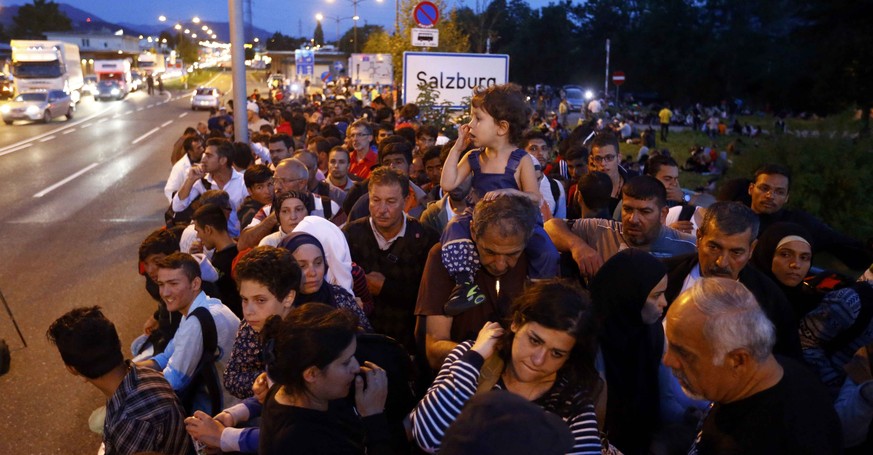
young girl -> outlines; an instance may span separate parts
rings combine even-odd
[[[469,124],[460,126],[458,139],[450,151],[444,164],[440,181],[443,192],[454,190],[472,173],[472,190],[486,201],[508,194],[526,195],[539,207],[542,200],[532,160],[525,151],[517,147],[528,121],[527,108],[519,86],[508,84],[474,89],[472,103],[472,118]],[[478,253],[470,235],[471,214],[465,214],[457,217],[448,224],[441,238],[441,256],[444,265],[457,284],[446,306],[446,315],[454,316],[484,301],[485,297],[474,281],[479,265]],[[541,226],[535,229],[525,249],[529,262],[531,279],[553,278],[558,272],[558,253]],[[461,157],[471,142],[478,148]]]

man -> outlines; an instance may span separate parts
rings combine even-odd
[[[860,242],[836,231],[819,219],[804,211],[784,208],[789,199],[789,189],[791,181],[791,173],[788,168],[775,164],[766,164],[756,171],[754,180],[749,186],[748,192],[751,197],[751,208],[760,218],[762,232],[775,222],[792,222],[800,225],[807,229],[813,237],[811,240],[816,252],[823,251],[830,253],[852,269],[865,270],[873,261],[873,253]]]
[[[679,165],[672,157],[665,155],[656,155],[648,158],[645,165],[645,174],[654,177],[663,183],[667,191],[667,198],[669,209],[666,224],[671,227],[685,233],[696,235],[696,231],[704,216],[705,210],[689,204],[690,198],[686,196],[679,183]]]
[[[546,168],[552,161],[553,157],[551,151],[546,135],[538,130],[530,130],[525,133],[520,146],[530,155],[535,159],[534,163],[536,169],[538,163],[539,170],[535,170],[539,184],[539,188],[544,200],[548,206],[552,216],[565,219],[567,215],[566,198],[563,184],[545,174]]]
[[[245,170],[244,175],[244,181],[248,192],[248,196],[244,200],[237,212],[240,224],[243,229],[248,226],[258,211],[264,206],[272,203],[274,194],[273,181],[273,173],[269,166],[262,164],[258,164],[252,166]]]
[[[375,142],[378,147],[386,137],[394,135],[394,127],[393,123],[387,122],[381,122],[376,124],[374,131],[376,137]]]
[[[199,136],[201,140],[205,142],[209,135],[209,129],[207,123],[201,121],[197,123],[196,128],[198,135]]]
[[[236,284],[231,276],[231,265],[239,252],[236,244],[227,232],[227,215],[220,207],[212,204],[205,204],[194,212],[193,221],[197,235],[200,239],[204,248],[214,250],[210,261],[217,271],[219,276],[216,285],[221,295],[221,300],[238,318],[242,318],[242,305]]]
[[[619,145],[617,137],[609,132],[601,131],[596,133],[592,140],[591,147],[591,152],[589,156],[589,169],[605,173],[610,177],[613,184],[611,195],[610,209],[610,213],[614,213],[621,199],[621,188],[634,174],[628,171],[620,165],[621,159],[619,152]]]
[[[306,166],[308,174],[307,187],[308,192],[314,195],[327,197],[338,205],[342,205],[347,193],[324,182],[324,178],[318,178],[321,174],[318,168],[318,160],[317,155],[307,150],[299,150],[292,156],[301,162]]]
[[[464,213],[468,208],[472,208],[472,203],[468,201],[472,184],[472,176],[468,176],[458,187],[444,195],[441,199],[429,203],[426,209],[421,215],[419,219],[422,224],[434,230],[435,232],[442,233],[445,228],[455,217]]]
[[[347,137],[350,142],[352,150],[350,154],[350,164],[349,173],[354,175],[361,179],[366,179],[369,175],[372,167],[377,163],[378,159],[377,151],[375,146],[371,145],[373,138],[372,127],[365,120],[358,120],[351,124],[348,129]]]
[[[412,144],[396,136],[396,142],[390,138],[383,142],[379,149],[379,161],[382,167],[387,167],[398,171],[409,179],[410,166],[412,159]],[[420,217],[424,210],[427,198],[427,194],[413,182],[409,181],[409,190],[406,194],[406,200],[404,206],[404,212],[416,219]],[[369,189],[369,184],[366,180],[356,185],[354,189],[349,191],[346,198],[357,197],[348,215],[349,221],[353,221],[369,215],[369,199],[367,193],[357,196],[360,190]]]
[[[255,132],[259,132],[262,126],[267,126],[271,128],[273,126],[268,121],[264,119],[259,116],[259,107],[258,103],[250,100],[247,104],[247,110],[248,130]]]
[[[199,164],[204,151],[203,142],[200,137],[195,134],[184,139],[181,147],[184,151],[184,155],[174,163],[164,189],[164,193],[170,203],[172,203],[173,196],[182,186],[186,176],[192,165]]]
[[[574,186],[577,188],[575,200],[575,204],[580,208],[579,219],[591,218],[610,219],[611,215],[608,211],[610,196],[612,185],[610,178],[602,172],[592,171],[582,176]]]
[[[187,138],[198,136],[197,130],[191,127],[187,127],[184,131],[182,136],[177,139],[173,146],[173,149],[171,155],[171,164],[174,164],[184,155],[185,151],[183,147],[184,142]]]
[[[366,270],[368,287],[374,299],[375,309],[369,320],[376,331],[390,336],[401,342],[411,354],[415,352],[414,331],[415,321],[414,310],[420,282],[428,252],[438,239],[437,233],[423,226],[415,219],[405,214],[403,210],[409,189],[409,182],[407,176],[388,166],[382,166],[373,172],[369,180],[369,216],[347,224],[343,229],[350,248],[352,260]]]
[[[425,174],[428,182],[421,187],[423,191],[427,192],[429,201],[435,201],[443,197],[440,185],[441,174],[445,155],[442,154],[442,148],[438,146],[432,146],[425,150],[422,156],[422,160]]]
[[[485,296],[485,300],[474,307],[454,317],[446,315],[445,306],[456,283],[448,273],[441,259],[441,245],[437,244],[429,251],[415,310],[417,316],[424,318],[423,324],[425,328],[424,351],[431,369],[438,370],[448,353],[459,343],[469,339],[475,339],[479,331],[486,322],[500,320],[508,316],[510,302],[522,292],[528,273],[528,261],[524,251],[536,225],[538,211],[534,203],[524,196],[506,195],[490,201],[481,201],[476,204],[471,223],[471,236],[479,256],[481,265],[475,277],[475,283]]]
[[[83,307],[73,309],[52,323],[46,334],[48,341],[56,346],[67,369],[73,375],[83,377],[85,381],[95,386],[107,399],[105,419],[103,423],[103,450],[108,454],[132,454],[149,452],[184,454],[191,450],[191,443],[185,430],[183,410],[173,390],[161,374],[153,370],[136,365],[124,359],[115,325],[105,317],[98,306],[87,308]]]
[[[435,143],[438,133],[436,126],[425,124],[419,127],[415,133],[415,148],[413,154],[415,156],[420,156],[424,154],[426,150],[435,145]]]
[[[752,293],[736,280],[721,278],[702,278],[681,294],[669,309],[665,318],[667,345],[663,363],[670,368],[687,394],[714,402],[699,426],[699,433],[689,454],[842,454],[840,423],[825,389],[805,366],[791,359],[773,356],[773,346],[777,337],[773,326],[757,303]]]
[[[333,187],[346,192],[351,189],[355,182],[350,178],[348,173],[349,167],[349,152],[341,146],[336,146],[331,149],[328,155],[328,176],[324,181]]]
[[[213,416],[223,408],[216,409],[209,405],[209,399],[202,387],[210,387],[215,384],[205,385],[196,380],[197,367],[203,354],[204,338],[200,319],[191,314],[199,308],[205,308],[214,323],[216,333],[218,353],[214,363],[220,379],[232,349],[234,340],[240,321],[220,300],[208,297],[201,291],[201,282],[200,267],[191,255],[180,253],[174,253],[158,261],[157,283],[160,289],[160,293],[169,311],[177,311],[184,315],[178,329],[164,352],[140,364],[161,371],[174,390],[181,396],[193,396],[191,402],[186,405],[186,411],[201,410]],[[188,390],[193,384],[197,384],[198,390]],[[218,390],[209,390],[214,393]]]
[[[220,189],[228,193],[233,214],[230,220],[231,227],[229,231],[232,236],[238,236],[240,232],[236,210],[242,203],[248,193],[245,186],[243,175],[232,168],[232,160],[234,151],[232,143],[224,139],[212,138],[207,141],[205,150],[201,159],[201,166],[192,166],[178,192],[173,196],[172,209],[176,212],[180,212],[188,208],[201,194],[210,189]]]
[[[595,218],[574,220],[550,219],[545,224],[545,229],[560,252],[569,252],[577,263],[583,276],[592,277],[600,266],[619,251],[630,247],[642,249],[661,259],[695,252],[694,238],[664,225],[667,210],[665,189],[659,181],[649,176],[637,176],[628,181],[622,189],[622,219],[620,223],[610,219],[599,219]]]
[[[564,161],[567,165],[568,179],[572,184],[567,190],[567,218],[582,218],[580,208],[576,200],[577,183],[585,175],[589,172],[588,168],[589,152],[583,145],[571,145],[567,150],[563,157]],[[611,194],[612,185],[610,180],[610,192],[607,196]]]
[[[662,142],[667,142],[667,138],[669,131],[670,122],[672,118],[673,114],[669,108],[670,106],[668,102],[659,112],[658,114],[660,125],[660,138]]]
[[[283,159],[291,158],[294,150],[292,146],[293,142],[291,137],[283,133],[271,135],[268,143],[268,147],[271,161],[271,165],[274,169]]]
[[[776,329],[776,342],[774,352],[800,359],[801,355],[798,333],[797,317],[781,291],[766,275],[752,267],[747,267],[757,240],[759,225],[758,217],[748,208],[738,202],[717,202],[708,208],[703,223],[697,231],[698,254],[673,258],[665,261],[668,267],[668,286],[665,292],[666,302],[673,302],[680,293],[691,287],[695,281],[705,277],[718,277],[738,280],[750,290]]]

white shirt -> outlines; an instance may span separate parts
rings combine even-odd
[[[185,180],[188,171],[192,165],[186,152],[173,166],[169,175],[164,189],[164,193],[170,203],[172,203],[174,193],[178,192]]]
[[[368,218],[375,238],[379,247],[383,251],[388,250],[398,238],[403,237],[405,234],[407,223],[406,218],[407,216],[405,212],[403,214],[403,224],[401,230],[395,236],[390,239],[386,239],[378,230],[373,222],[372,217]]]
[[[228,231],[232,237],[238,236],[240,232],[239,221],[236,213],[246,196],[248,196],[248,191],[245,186],[243,174],[232,169],[232,175],[230,180],[222,188],[216,183],[211,174],[207,174],[205,178],[208,182],[212,184],[212,189],[220,189],[228,193],[232,210],[228,220]],[[198,196],[207,191],[203,184],[202,179],[198,179],[192,187],[187,198],[181,200],[178,193],[173,196],[172,205],[172,209],[177,212],[185,210]]]
[[[539,190],[544,200],[547,204],[554,217],[561,218],[566,218],[566,197],[564,188],[562,183],[557,181],[556,182],[559,192],[559,199],[557,202],[553,195],[551,183],[548,177],[544,175],[539,182]]]
[[[681,288],[680,294],[690,288],[695,282],[701,278],[700,264],[698,263],[690,272],[686,277],[683,283],[682,290]]]

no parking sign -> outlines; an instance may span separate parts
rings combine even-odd
[[[439,19],[439,12],[437,6],[433,3],[429,1],[423,1],[416,5],[413,11],[413,17],[415,21],[420,27],[429,28],[435,26]]]

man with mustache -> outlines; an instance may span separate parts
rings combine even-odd
[[[782,292],[769,278],[752,267],[747,267],[757,240],[759,221],[757,215],[749,208],[738,202],[717,202],[709,207],[702,223],[697,232],[698,253],[664,260],[668,267],[668,285],[665,295],[668,302],[673,302],[680,293],[690,288],[695,282],[704,277],[718,277],[737,280],[748,288],[776,329],[776,341],[774,353],[801,359],[801,354],[798,333],[798,319]]]

